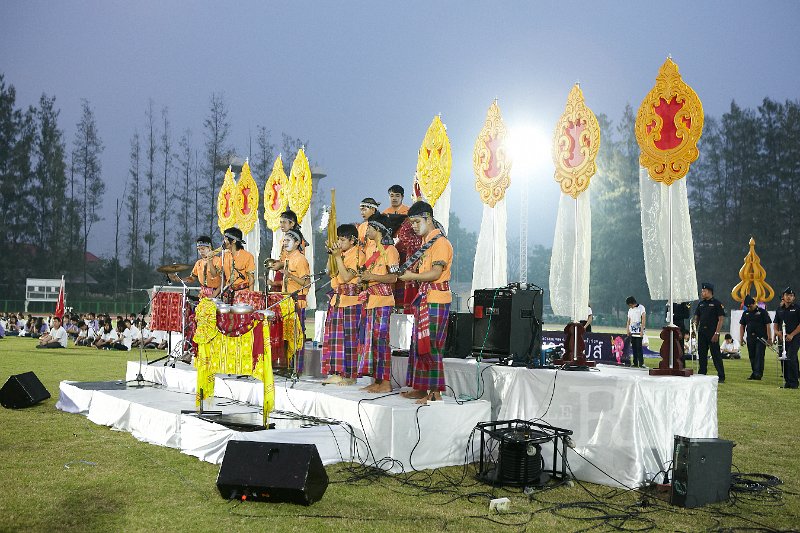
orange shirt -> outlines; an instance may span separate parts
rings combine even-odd
[[[384,253],[377,256],[377,258],[366,270],[372,273],[380,275],[385,275],[391,273],[397,273],[399,269],[399,254],[396,248],[392,245],[384,246]],[[365,308],[370,309],[388,306],[393,307],[395,304],[394,295],[384,296],[371,294]],[[374,241],[369,240],[367,244],[364,262],[364,265],[373,256],[378,249]],[[369,287],[380,283],[375,281],[369,281]]]
[[[349,270],[357,273],[358,263],[358,246],[354,246],[343,252],[342,259],[345,267]],[[339,307],[349,307],[358,304],[358,295],[354,296],[340,295],[338,301]],[[331,287],[335,290],[345,283],[342,278],[341,272],[335,277],[331,279]],[[357,275],[346,283],[353,284],[358,284],[359,280]],[[334,303],[337,297],[334,296]]]
[[[253,255],[244,249],[240,249],[232,253],[225,252],[224,257],[223,267],[226,285],[230,285],[233,265],[235,279],[233,279],[234,286],[238,287],[247,283],[249,289],[253,290],[253,282],[246,279],[248,273],[253,277],[255,270],[255,261]]]
[[[451,243],[443,236],[435,241],[430,248],[424,252],[419,262],[419,273],[430,272],[436,264],[441,265],[443,269],[441,275],[432,283],[441,283],[445,281],[449,281],[451,277],[451,269],[453,257],[453,249]],[[429,303],[440,304],[450,303],[453,299],[450,291],[429,290],[427,299]],[[424,242],[426,243],[442,232],[437,229],[432,231],[424,238]]]
[[[201,286],[208,286],[206,287],[219,288],[221,279],[219,273],[215,276],[208,275],[208,271],[206,263],[206,259],[200,258],[196,262],[192,271],[191,275],[197,279]],[[216,256],[211,259],[213,265],[219,270],[221,267],[220,257]]]
[[[289,273],[294,276],[300,278],[310,275],[310,269],[308,261],[305,257],[299,250],[295,249],[287,257]],[[305,286],[307,282],[299,283],[289,277],[286,282],[287,293],[291,293],[295,291],[301,291],[297,294],[306,296],[308,292],[308,288],[301,290],[300,289]],[[304,300],[298,300],[298,307],[302,309],[307,307],[307,302]]]
[[[410,207],[404,204],[402,204],[396,208],[390,206],[390,207],[383,211],[383,214],[394,214],[407,215]]]

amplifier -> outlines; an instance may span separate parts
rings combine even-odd
[[[539,359],[541,347],[543,292],[539,287],[523,284],[514,284],[503,288],[476,290],[474,294],[472,349],[473,353],[482,357],[497,357],[503,359],[509,359],[518,364],[531,364]]]
[[[732,450],[735,443],[728,440],[709,438],[689,438],[675,435],[674,440],[673,475],[671,497],[670,502],[674,505],[688,508],[699,507],[709,503],[724,501],[728,499],[731,483]]]

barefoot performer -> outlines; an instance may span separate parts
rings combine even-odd
[[[362,307],[358,299],[359,290],[358,281],[358,235],[356,226],[352,224],[344,224],[337,227],[337,243],[329,250],[336,262],[338,273],[332,280],[333,295],[330,301],[325,323],[322,352],[322,372],[329,376],[322,383],[345,386],[355,384],[358,373],[358,349],[359,341],[358,334],[361,321]]]
[[[391,351],[389,343],[390,317],[394,304],[393,285],[397,280],[397,274],[399,270],[399,253],[393,244],[387,216],[382,214],[374,214],[368,219],[365,234],[368,243],[365,249],[365,261],[360,266],[361,291],[358,297],[364,308],[361,329],[359,353],[358,374],[363,376],[370,375],[374,377],[374,383],[363,389],[368,392],[377,393],[391,392]]]
[[[415,390],[401,394],[405,397],[423,404],[430,400],[441,400],[441,392],[445,390],[444,368],[442,359],[447,333],[447,324],[452,296],[449,285],[453,255],[453,247],[433,220],[433,210],[430,204],[421,201],[415,203],[410,207],[408,215],[413,229],[423,240],[423,246],[403,264],[405,271],[399,275],[399,280],[420,282],[419,292],[415,304],[414,324],[408,362],[407,384]],[[418,272],[407,270],[415,264],[418,264]]]

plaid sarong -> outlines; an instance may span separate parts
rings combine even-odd
[[[347,378],[357,378],[359,338],[359,328],[361,321],[361,305],[354,305],[347,307],[329,307],[326,318],[322,350],[322,373],[328,375],[335,373]]]
[[[391,306],[385,306],[366,310],[366,317],[362,322],[360,329],[361,341],[358,352],[358,374],[362,376],[372,375],[376,379],[386,380],[390,379],[391,369],[391,352],[389,341]]]
[[[416,311],[412,332],[412,340],[409,355],[406,383],[415,390],[430,391],[445,391],[445,384],[443,362],[443,352],[446,340],[450,304],[440,304],[428,303],[429,328],[430,336],[430,357],[420,357],[417,348],[419,317],[419,307]]]

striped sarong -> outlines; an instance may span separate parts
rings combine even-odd
[[[419,307],[415,311],[415,318],[412,331],[412,340],[409,355],[406,383],[414,389],[424,391],[445,391],[445,384],[443,362],[443,352],[446,340],[450,304],[440,304],[428,303],[429,315],[430,347],[431,353],[430,357],[420,357],[417,350],[417,341],[418,337],[417,330],[419,322]]]
[[[362,309],[359,304],[347,307],[329,307],[326,318],[322,354],[322,373],[327,375],[336,374],[348,378],[358,378],[357,368],[358,364],[359,330]]]
[[[391,306],[385,306],[365,310],[366,316],[361,325],[361,341],[358,352],[358,374],[362,376],[372,375],[375,379],[389,380],[391,372],[391,351],[389,341]]]

